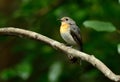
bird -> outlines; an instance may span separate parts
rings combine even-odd
[[[61,21],[60,30],[60,34],[62,38],[65,42],[71,46],[77,47],[80,51],[83,51],[82,42],[82,37],[81,36],[79,27],[76,25],[76,23],[72,18],[68,17],[61,17],[63,18],[59,19]],[[72,63],[80,62],[77,60],[80,60],[76,57],[70,56],[68,55],[69,58]]]

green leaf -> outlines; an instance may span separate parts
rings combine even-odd
[[[32,69],[32,66],[28,63],[24,62],[22,63],[16,67],[17,75],[23,79],[25,80],[28,79],[31,73]]]
[[[14,68],[10,68],[5,70],[0,73],[0,78],[4,80],[7,80],[16,76],[18,76],[22,78],[24,80],[28,79],[31,73],[32,69],[32,66],[28,63],[24,62],[18,65],[13,69]]]
[[[111,32],[116,31],[116,28],[112,23],[100,21],[85,21],[83,24],[85,27],[92,28],[97,31],[104,31]]]
[[[16,71],[15,73],[14,69],[7,69],[3,71],[0,73],[0,78],[4,80],[7,80],[11,78],[16,76]]]
[[[56,62],[51,66],[50,70],[48,78],[49,78],[50,82],[57,82],[58,78],[60,75],[62,71],[62,66],[61,62]]]
[[[119,43],[117,47],[118,48],[118,52],[120,55],[120,45]]]

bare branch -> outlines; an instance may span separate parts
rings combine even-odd
[[[68,55],[69,54],[73,56],[75,56],[81,58],[81,59],[90,63],[95,67],[101,71],[105,76],[112,80],[116,82],[120,81],[120,75],[117,75],[112,72],[108,67],[99,60],[92,55],[87,54],[83,52],[81,52],[72,48],[68,47],[61,43],[58,43],[60,42],[54,40],[42,35],[35,32],[30,31],[17,28],[9,27],[5,28],[0,28],[0,35],[13,35],[21,37],[21,36],[24,37],[30,38],[33,39],[44,42],[45,43],[49,45],[58,50],[59,50]]]

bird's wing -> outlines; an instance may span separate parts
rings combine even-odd
[[[82,50],[82,39],[80,33],[80,29],[75,25],[71,25],[70,30],[70,32],[73,38],[79,46],[80,50],[81,52]]]

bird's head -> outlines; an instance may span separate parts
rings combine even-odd
[[[62,24],[66,24],[64,23],[71,24],[75,24],[75,21],[69,17],[62,17],[60,20]]]

